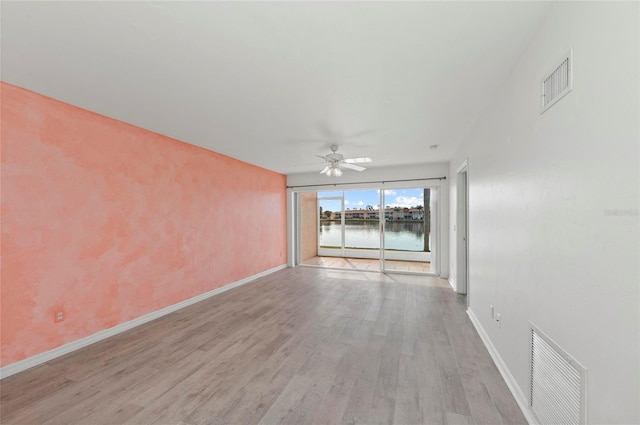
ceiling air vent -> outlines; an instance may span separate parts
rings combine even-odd
[[[586,423],[586,369],[576,361],[532,324],[531,325],[531,364],[530,387],[530,407],[540,424],[548,424],[577,425]]]
[[[567,54],[563,56],[559,64],[549,73],[542,79],[542,90],[541,113],[544,112],[552,106],[564,96],[572,90],[572,52],[570,49]]]

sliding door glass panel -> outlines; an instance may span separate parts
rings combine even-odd
[[[335,197],[336,192],[318,192],[318,214],[319,218],[318,235],[318,256],[343,256],[343,250],[344,230],[342,224],[343,217],[342,210],[343,201],[342,196],[342,192],[337,192],[340,197]]]
[[[379,196],[378,190],[352,190],[350,191],[345,191],[345,209],[344,213],[345,219],[344,231],[345,235],[345,257],[357,259],[380,259]],[[379,269],[379,263],[363,261],[354,262],[354,268]]]
[[[383,199],[385,220],[383,238],[384,253],[383,270],[391,272],[432,273],[431,262],[432,255],[431,220],[430,198],[434,189],[426,188],[405,188],[401,189],[385,190]]]

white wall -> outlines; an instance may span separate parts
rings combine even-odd
[[[484,114],[450,164],[451,223],[455,223],[455,169],[465,158],[469,157],[469,236],[470,308],[522,393],[526,394],[529,366],[528,321],[533,322],[588,369],[588,423],[640,423],[640,382],[639,163],[639,77],[639,2],[558,2],[553,7],[488,110]],[[570,46],[574,47],[574,90],[543,115],[539,115],[540,79]],[[451,232],[451,271],[455,281],[455,233]],[[502,316],[501,329],[490,318],[490,302]],[[611,215],[610,210],[622,210],[621,215]]]
[[[307,189],[301,188],[298,190],[336,190],[377,187],[379,182],[385,181],[384,187],[408,187],[439,186],[440,206],[439,216],[440,222],[439,230],[440,246],[440,276],[446,279],[449,275],[449,181],[448,177],[449,169],[448,164],[442,163],[438,164],[420,164],[397,167],[368,168],[365,172],[355,172],[347,171],[340,177],[330,177],[317,173],[292,174],[287,176],[287,186],[314,186]],[[291,191],[289,191],[288,210],[289,219],[288,223],[289,265],[293,266],[293,246],[294,242],[292,213],[293,203]],[[438,178],[447,177],[443,180],[430,180],[400,183],[390,181],[396,180]],[[357,184],[357,182],[377,182],[372,185],[371,183]],[[334,187],[333,183],[339,183],[342,185]]]

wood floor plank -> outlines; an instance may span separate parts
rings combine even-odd
[[[393,423],[398,424],[421,424],[419,389],[418,380],[416,374],[418,358],[412,355],[401,354],[400,359],[398,377],[398,382],[396,389]]]
[[[403,334],[404,317],[404,313],[406,301],[405,294],[407,285],[396,285],[391,312],[383,347],[379,370],[377,376],[374,395],[372,401],[372,405],[369,411],[368,423],[375,424],[392,424],[394,415],[396,391],[398,383],[398,376]]]
[[[28,370],[18,375],[11,376],[0,381],[0,404],[3,412],[13,412],[18,411],[39,401],[49,396],[52,392],[60,390],[74,383],[63,374],[52,371],[50,366],[44,364]],[[49,376],[48,380],[42,380],[42,376]],[[22,391],[25,387],[31,389],[28,391]]]
[[[465,313],[465,298],[453,293],[447,282],[435,277],[307,268],[293,268],[280,271],[78,351],[0,381],[0,421],[4,424],[64,425],[143,424],[197,425],[216,424],[423,424],[527,423]]]
[[[340,424],[345,414],[356,379],[363,370],[359,367],[362,361],[369,352],[369,339],[371,338],[375,322],[363,319],[350,345],[345,347],[345,351],[336,367],[333,384],[318,409],[313,420],[313,424]]]
[[[417,370],[416,377],[418,384],[417,395],[420,415],[420,419],[419,423],[426,424],[443,424],[445,421],[445,413],[442,394],[445,390],[439,378],[439,373],[434,354],[434,349],[430,347],[433,345],[427,341],[421,341],[417,344],[416,351],[416,364]]]
[[[295,375],[289,382],[283,391],[260,421],[258,425],[275,425],[283,423],[300,401],[307,390],[314,382],[311,378],[299,375]]]
[[[353,385],[349,394],[349,399],[342,420],[343,423],[367,423],[369,419],[371,404],[375,393],[377,377],[380,369],[380,364],[382,356],[382,347],[384,343],[384,337],[372,333],[368,343],[369,350],[360,359],[353,372],[355,376]]]
[[[472,425],[475,423],[472,417],[458,414],[450,412],[446,412],[446,425]]]
[[[417,340],[417,328],[418,324],[417,320],[416,285],[409,285],[407,286],[404,313],[404,322],[402,330],[402,341],[401,354],[415,356],[415,348]]]

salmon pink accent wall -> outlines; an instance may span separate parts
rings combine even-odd
[[[255,274],[286,263],[286,177],[282,175],[69,105],[5,83],[0,83],[1,95],[2,198],[1,365],[7,365]],[[53,317],[59,308],[65,312],[65,321],[56,324]]]

